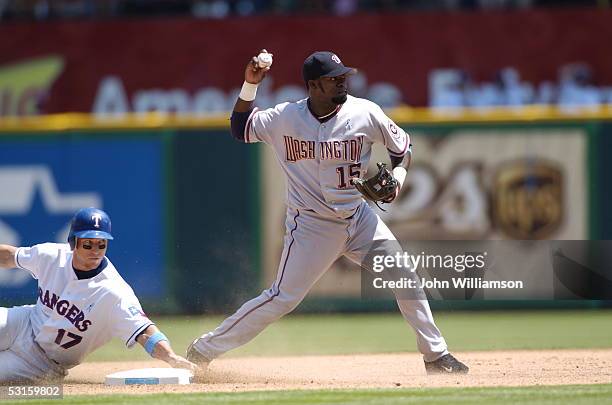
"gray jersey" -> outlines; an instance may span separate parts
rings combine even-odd
[[[386,116],[378,106],[370,101],[348,96],[347,101],[336,110],[336,114],[322,123],[309,111],[306,99],[293,103],[284,103],[263,111],[253,111],[247,121],[244,136],[246,142],[264,142],[271,145],[287,178],[287,216],[285,224],[286,232],[276,279],[270,288],[244,304],[213,331],[203,335],[193,343],[192,349],[211,360],[251,340],[267,326],[295,308],[303,299],[311,288],[340,256],[344,256],[364,268],[369,268],[368,259],[375,244],[382,255],[393,255],[401,249],[393,234],[350,182],[351,178],[365,177],[373,143],[383,143],[391,156],[402,157],[408,152],[410,137]],[[423,353],[424,361],[433,361],[448,353],[446,343],[434,321],[426,298],[401,299],[394,289],[401,313],[416,332],[418,349]]]
[[[385,114],[379,106],[374,103],[364,99],[348,96],[347,100],[332,118],[322,124],[309,110],[306,99],[293,103],[283,103],[266,110],[254,110],[248,120],[245,130],[245,141],[250,143],[257,142],[264,142],[272,146],[279,162],[287,177],[287,205],[292,208],[313,210],[321,215],[347,218],[353,214],[362,201],[362,196],[351,183],[352,178],[365,176],[371,153],[372,143],[380,143],[385,145],[391,156],[403,157],[407,152],[410,142],[409,136],[389,118]]]

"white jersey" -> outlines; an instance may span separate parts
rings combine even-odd
[[[122,339],[129,348],[134,344],[136,336],[147,327],[153,324],[143,312],[141,306],[132,289],[122,278],[110,261],[102,272],[92,278],[79,280],[72,267],[72,252],[67,244],[46,243],[29,247],[19,247],[15,255],[15,260],[19,268],[29,271],[38,281],[38,297],[35,309],[30,317],[34,340],[44,351],[51,360],[67,368],[77,365],[89,354],[115,337]]]
[[[294,103],[283,103],[266,110],[254,110],[248,119],[245,131],[245,142],[264,142],[272,146],[279,162],[287,177],[287,205],[292,208],[313,210],[321,215],[345,218],[353,215],[362,201],[362,196],[351,183],[352,178],[365,176],[371,154],[372,143],[380,143],[385,145],[390,155],[403,158],[409,147],[410,137],[389,118],[385,114],[379,106],[367,100],[349,96],[346,102],[341,105],[336,115],[327,121],[321,122],[309,111],[306,98]]]

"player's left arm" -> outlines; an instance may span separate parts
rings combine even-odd
[[[411,163],[412,157],[412,146],[410,143],[404,156],[396,156],[389,154],[391,163],[392,169],[395,170],[395,168],[402,168],[406,172],[409,168]]]
[[[412,157],[412,146],[410,143],[404,156],[395,156],[389,153],[392,169],[393,175],[398,181],[400,190],[403,185],[404,181],[411,163]]]
[[[153,357],[163,361],[170,365],[171,367],[188,369],[195,373],[199,370],[198,366],[182,357],[174,352],[168,340],[155,325],[149,325],[146,329],[137,336],[136,341]]]
[[[382,109],[377,105],[370,103],[369,108],[371,120],[373,127],[377,129],[374,133],[374,141],[383,144],[386,148],[390,158],[393,175],[398,181],[399,186],[395,194],[397,195],[403,184],[412,159],[412,147],[410,135],[406,132],[384,113]]]
[[[185,368],[191,370],[195,373],[198,369],[196,365],[188,361],[174,352],[167,337],[155,326],[142,310],[138,300],[131,289],[118,287],[115,293],[117,296],[117,302],[112,308],[109,321],[113,336],[117,336],[123,340],[129,349],[137,342],[144,348],[147,353],[153,357],[164,361],[173,367]]]
[[[390,118],[385,113],[378,105],[371,103],[368,105],[372,126],[376,129],[373,133],[374,137],[373,142],[382,143],[386,148],[390,158],[393,176],[397,181],[398,186],[392,196],[384,201],[388,203],[393,201],[398,195],[404,183],[412,158],[412,147],[410,135],[407,133]]]

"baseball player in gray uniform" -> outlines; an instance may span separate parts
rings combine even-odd
[[[237,140],[247,143],[263,142],[271,146],[287,179],[287,213],[284,246],[275,282],[258,296],[244,304],[214,330],[196,339],[187,350],[187,359],[203,366],[224,353],[248,342],[270,324],[295,308],[315,283],[342,254],[364,268],[372,268],[365,260],[377,242],[389,242],[401,249],[393,234],[355,188],[351,180],[362,176],[368,166],[373,143],[386,145],[392,165],[392,173],[399,185],[395,193],[384,202],[390,202],[397,196],[411,159],[410,137],[389,118],[375,103],[348,95],[346,78],[356,70],[345,66],[333,52],[314,52],[303,63],[303,78],[308,90],[308,98],[295,102],[286,102],[261,111],[253,107],[257,89],[271,65],[271,55],[263,50],[246,65],[244,83],[231,118],[231,133]],[[398,299],[399,310],[416,334],[418,348],[423,355],[427,373],[467,373],[468,367],[449,354],[446,342],[435,324],[425,295],[421,294],[411,299]]]
[[[45,243],[29,247],[16,247],[8,245],[0,245],[0,268],[20,268],[29,272],[38,280],[38,298],[36,304],[9,308],[0,308],[0,383],[16,383],[61,380],[68,374],[67,370],[81,363],[86,356],[115,337],[122,339],[128,348],[139,342],[151,356],[164,361],[173,367],[187,368],[194,372],[198,369],[196,365],[175,354],[166,338],[144,313],[139,302],[130,286],[126,283],[106,256],[108,241],[112,239],[110,218],[105,212],[94,208],[86,208],[78,211],[72,220],[67,244]]]

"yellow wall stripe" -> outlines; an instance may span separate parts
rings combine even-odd
[[[126,114],[119,117],[102,117],[86,113],[63,113],[47,115],[23,117],[0,117],[0,134],[24,132],[58,132],[74,130],[136,130],[159,129],[227,129],[229,125],[229,113],[205,117],[193,115],[179,116],[155,113],[139,114]],[[438,109],[401,107],[387,111],[391,118],[399,124],[405,125],[424,124],[509,123],[605,121],[612,120],[612,104],[595,107],[565,110],[555,106],[529,106],[517,108],[499,107],[486,108]]]

